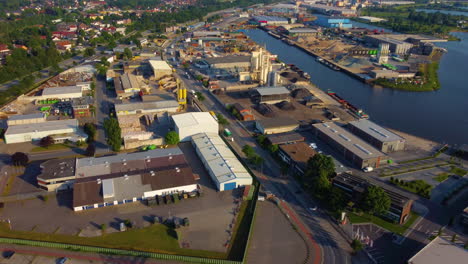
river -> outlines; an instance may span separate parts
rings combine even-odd
[[[250,38],[259,44],[264,45],[271,52],[278,55],[279,59],[288,64],[294,64],[310,74],[312,82],[324,91],[332,90],[369,114],[372,120],[382,125],[421,137],[437,141],[441,143],[458,144],[468,143],[468,62],[468,33],[453,33],[463,41],[442,43],[439,45],[449,50],[440,61],[439,76],[441,87],[438,91],[421,93],[400,91],[386,88],[374,88],[343,73],[334,71],[319,63],[311,56],[298,49],[272,37],[262,30],[254,29],[245,32]]]

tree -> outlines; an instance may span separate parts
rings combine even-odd
[[[89,47],[91,48],[86,48],[84,52],[84,55],[88,57],[95,55],[95,51],[94,48]]]
[[[268,151],[269,149],[270,153],[274,154],[275,153],[279,150],[279,146],[276,144],[272,144],[268,146]]]
[[[177,132],[173,131],[170,131],[166,134],[165,139],[166,144],[173,145],[175,145],[179,143],[180,141],[179,134]]]
[[[307,165],[306,176],[308,177],[312,177],[317,176],[323,174],[329,179],[334,177],[336,173],[335,172],[335,166],[332,158],[328,156],[320,154],[317,154],[308,160]]]
[[[95,155],[96,149],[96,148],[94,144],[89,144],[86,149],[85,151],[85,155],[91,157]]]
[[[242,151],[248,158],[251,157],[256,154],[254,149],[249,145],[245,145],[242,149]]]
[[[87,138],[88,143],[93,142],[95,140],[96,132],[96,126],[92,123],[86,123],[84,126],[84,131],[88,136],[88,140]]]
[[[342,190],[338,188],[333,186],[327,194],[327,198],[326,202],[329,208],[335,212],[344,210],[345,206],[346,206],[347,200],[345,194]]]
[[[54,144],[54,140],[51,136],[47,136],[41,139],[39,145],[40,143],[40,146],[47,148],[53,144]]]
[[[353,248],[354,253],[356,253],[362,250],[363,249],[363,245],[362,244],[358,239],[354,239],[351,244],[352,250]]]
[[[104,120],[104,130],[105,128],[107,138],[107,142],[111,147],[113,151],[119,151],[121,147],[122,143],[121,134],[121,130],[118,122],[116,118],[109,118]]]
[[[28,155],[22,152],[15,152],[11,157],[12,163],[16,166],[26,166],[29,161],[29,159]]]
[[[124,53],[124,55],[127,59],[131,59],[133,56],[132,52],[129,48],[125,48],[124,51],[123,55]]]
[[[363,210],[371,214],[382,214],[386,212],[390,207],[391,202],[390,198],[386,192],[380,187],[374,186],[369,186],[365,192],[364,191],[363,197],[361,202],[361,206]]]
[[[197,91],[195,94],[197,99],[200,101],[204,101],[205,99],[204,95],[200,92]]]

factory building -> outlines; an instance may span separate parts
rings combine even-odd
[[[359,202],[363,194],[369,186],[376,185],[363,178],[346,173],[341,173],[333,178],[332,183],[335,186],[343,190],[349,196],[351,200],[355,202]],[[413,201],[409,198],[400,193],[389,189],[389,188],[380,186],[388,195],[391,201],[391,204],[389,209],[385,215],[388,218],[401,224],[405,223],[407,221],[410,214]]]
[[[141,83],[137,78],[138,77],[132,74],[127,73],[115,78],[114,79],[114,87],[118,97],[121,98],[128,98],[138,94],[146,85]]]
[[[247,71],[250,69],[251,65],[251,57],[249,56],[238,56],[230,55],[232,56],[216,57],[206,58],[205,61],[210,67],[210,68],[223,69],[237,69],[240,71]]]
[[[117,116],[125,115],[144,114],[154,114],[164,112],[168,112],[173,113],[179,111],[179,103],[175,100],[161,100],[163,101],[145,102],[131,103],[127,103],[115,104],[115,109]]]
[[[399,39],[397,39],[391,34],[382,34],[380,35],[368,35],[364,37],[364,41],[378,48],[379,44],[389,44],[390,51],[395,54],[401,55],[405,55],[409,54],[410,51],[413,46],[412,44]]]
[[[65,86],[63,87],[54,87],[44,88],[42,92],[42,98],[45,99],[60,99],[62,100],[82,97],[82,87],[78,86]]]
[[[307,165],[308,160],[314,156],[316,152],[304,142],[299,142],[297,143],[280,145],[278,153],[279,157],[287,164],[288,164],[293,174],[303,175],[306,171]]]
[[[287,34],[293,37],[307,37],[311,36],[316,37],[320,34],[318,30],[311,28],[307,28],[301,27],[303,28],[292,28],[288,30],[287,29]]]
[[[262,26],[274,26],[285,25],[289,23],[289,21],[288,19],[283,17],[269,16],[254,16],[251,21],[255,24]]]
[[[248,74],[249,76],[253,75],[253,78],[258,81],[262,85],[266,85],[269,81],[269,75],[272,71],[273,67],[272,65],[272,61],[275,57],[273,56],[264,49],[262,48],[252,52],[251,61],[251,70]]]
[[[272,104],[278,103],[284,101],[290,101],[289,97],[290,91],[286,88],[281,86],[278,86],[274,87],[261,87],[253,89],[252,88],[251,95],[252,101],[257,104],[263,103]]]
[[[288,133],[273,134],[267,135],[267,138],[270,143],[270,144],[274,145],[291,144],[305,141],[305,139],[302,135],[295,132],[286,132]]]
[[[90,105],[94,103],[93,97],[89,96],[85,96],[87,97],[76,98],[72,99],[71,104],[74,118],[81,117],[89,117],[93,114],[91,110]]]
[[[372,167],[376,169],[387,162],[387,157],[381,152],[333,122],[329,122],[325,123],[321,123],[313,124],[314,133],[318,138],[331,146],[346,159],[353,163],[353,164],[359,168]]]
[[[215,37],[221,37],[222,35],[223,34],[219,31],[196,31],[192,32],[192,37],[194,38],[198,38]]]
[[[445,239],[440,236],[436,236],[433,240],[417,253],[412,257],[408,260],[408,264],[438,264],[442,263],[459,264],[464,264],[468,258],[468,250],[467,250],[461,246],[449,241]]]
[[[349,122],[348,126],[349,130],[353,133],[372,145],[381,151],[386,153],[404,150],[405,144],[405,139],[386,129],[376,124],[371,121],[364,119],[359,119],[361,120]]]
[[[179,135],[180,141],[184,142],[186,141],[190,141],[192,136],[201,133],[207,133],[218,134],[219,130],[219,126],[217,121],[213,117],[210,113],[206,112],[191,112],[171,116],[173,120],[175,130]]]
[[[274,134],[290,132],[297,129],[299,125],[297,121],[293,119],[285,117],[277,117],[279,118],[274,118],[258,120],[255,121],[255,128],[262,134],[266,135],[270,134]]]
[[[319,17],[313,22],[317,25],[328,28],[341,28],[339,29],[346,28],[351,28],[352,26],[349,19],[345,18],[335,18],[323,17]]]
[[[7,125],[9,126],[27,124],[32,124],[46,122],[46,115],[43,113],[33,113],[35,114],[18,115],[14,115],[9,117],[7,121]]]
[[[158,80],[166,76],[171,75],[173,71],[169,64],[165,61],[159,60],[150,60],[149,63],[153,71],[155,80]]]
[[[192,142],[197,154],[219,191],[225,191],[248,185],[252,185],[253,180],[251,176],[235,155],[218,135],[219,134],[201,133],[196,135],[192,136]]]
[[[239,103],[235,103],[233,106],[233,107],[237,113],[238,113],[242,121],[250,121],[255,120],[255,118],[251,110],[245,107]]]
[[[37,123],[21,124],[9,126],[6,131],[4,137],[7,144],[28,142],[40,140],[45,137],[49,136],[56,137],[57,140],[63,141],[67,139],[74,142],[86,140],[86,134],[79,129],[78,121],[75,119],[69,119],[67,120],[61,120],[49,121]]]

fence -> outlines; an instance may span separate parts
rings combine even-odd
[[[177,255],[173,255],[138,251],[124,250],[107,248],[88,246],[77,245],[38,241],[30,240],[7,238],[0,238],[0,243],[14,244],[30,246],[43,247],[53,248],[74,251],[78,251],[94,253],[128,256],[150,258],[165,260],[181,261],[186,262],[195,263],[218,264],[240,264],[243,262],[225,260],[194,257]]]

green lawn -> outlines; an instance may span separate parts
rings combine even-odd
[[[112,248],[119,249],[132,250],[170,254],[224,259],[227,257],[227,253],[214,252],[199,250],[195,250],[180,248],[178,243],[177,234],[174,230],[164,225],[157,224],[145,228],[137,229],[131,229],[125,232],[114,233],[96,237],[84,237],[54,234],[9,230],[5,223],[0,223],[0,237],[15,238],[71,244],[93,246]]]
[[[371,222],[378,226],[379,226],[391,232],[393,232],[402,235],[415,221],[415,220],[420,216],[415,213],[411,212],[408,220],[405,224],[401,225],[390,222],[385,219],[376,216],[372,216],[372,218],[369,214],[363,213],[362,215],[358,215],[354,213],[348,211],[347,215],[352,224],[365,223],[371,223]]]
[[[450,176],[449,173],[441,173],[439,174],[435,177],[433,179],[439,182],[442,182],[446,180]]]
[[[466,170],[453,166],[452,166],[450,170],[451,173],[461,176],[464,176],[467,172]]]

